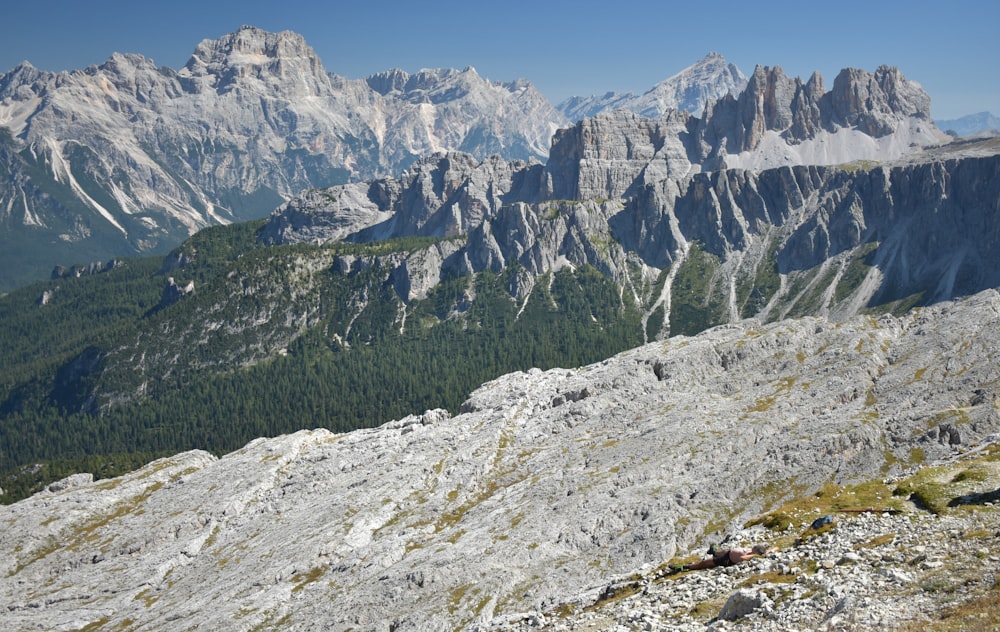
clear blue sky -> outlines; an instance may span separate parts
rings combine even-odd
[[[12,0],[0,13],[0,74],[24,60],[43,70],[72,70],[103,62],[114,52],[140,53],[162,66],[182,68],[200,40],[217,38],[247,23],[272,31],[292,30],[302,34],[331,72],[357,79],[388,68],[416,69],[475,66],[482,76],[501,81],[527,77],[555,104],[571,95],[601,94],[607,91],[640,93],[715,50],[749,75],[757,64],[782,67],[787,74],[805,79],[816,69],[823,75],[828,90],[840,68],[851,66],[873,71],[881,64],[894,65],[930,92],[934,118],[951,118],[988,110],[1000,116],[1000,1],[974,0],[885,2],[880,0],[823,2],[694,2],[620,0],[560,2],[537,0],[408,2],[368,0],[305,2],[297,0],[176,0],[167,4],[118,0]]]

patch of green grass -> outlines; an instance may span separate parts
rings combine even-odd
[[[296,593],[300,591],[310,584],[319,580],[326,570],[325,566],[317,566],[304,573],[298,574],[294,578],[295,585],[292,589],[292,593]]]
[[[747,411],[753,413],[760,413],[765,412],[771,409],[776,401],[776,396],[765,396],[756,399],[754,405],[748,408]]]
[[[751,521],[747,526],[758,525],[774,531],[784,531],[793,525],[792,518],[787,514],[779,511],[768,514],[759,520]]]
[[[890,313],[897,316],[901,316],[910,312],[916,307],[925,303],[925,296],[924,292],[917,292],[892,301],[889,301],[873,307],[869,310],[873,313]]]
[[[750,587],[761,583],[774,584],[795,583],[797,579],[797,575],[791,574],[782,574],[780,570],[773,570],[753,575],[747,578],[738,584],[738,587]]]
[[[791,390],[797,378],[792,377],[782,378],[777,382],[774,393],[768,396],[763,396],[756,399],[754,405],[748,408],[746,412],[755,413],[766,412],[771,409],[776,402],[781,394],[786,393]]]
[[[779,532],[786,531],[789,527],[798,524],[809,524],[820,516],[840,512],[867,511],[900,511],[903,507],[903,501],[897,497],[893,497],[891,488],[880,481],[874,481],[844,487],[829,482],[812,495],[798,497],[785,503],[772,511],[748,522],[746,526],[760,525]],[[809,534],[821,533],[823,530],[808,530]]]
[[[448,609],[451,614],[455,613],[466,596],[470,592],[475,593],[479,591],[474,588],[474,584],[463,584],[451,590],[449,594]]]
[[[938,614],[938,619],[925,624],[913,625],[912,632],[996,632],[996,622],[1000,621],[1000,595],[996,594],[999,589],[995,585],[990,594],[972,599],[944,609]]]
[[[954,476],[951,480],[952,483],[959,483],[967,481],[976,482],[984,482],[989,478],[992,472],[982,465],[977,465],[963,470]]]
[[[879,162],[877,161],[864,159],[860,159],[851,162],[838,165],[839,169],[852,173],[860,171],[869,171],[879,167]]]
[[[690,610],[690,615],[698,621],[714,619],[725,604],[725,600],[719,599],[711,599],[696,603],[694,607]]]
[[[893,543],[896,538],[896,533],[887,533],[874,537],[866,542],[857,544],[853,547],[855,550],[876,548],[885,545]]]
[[[841,275],[834,290],[834,302],[839,303],[845,299],[858,288],[874,265],[874,254],[878,248],[878,242],[870,242],[857,247],[846,268]]]
[[[927,578],[920,583],[920,588],[924,591],[930,593],[953,593],[960,587],[949,577],[940,575],[936,575]]]
[[[633,574],[628,579],[613,587],[607,587],[594,603],[589,605],[585,610],[594,610],[610,603],[614,603],[635,595],[641,592],[643,587],[642,581],[643,577],[637,574]]]
[[[136,600],[140,600],[144,603],[146,608],[152,607],[159,598],[159,594],[153,593],[148,587],[139,593],[133,598]]]
[[[837,273],[836,269],[829,267],[825,271],[818,265],[816,268],[797,274],[789,295],[794,301],[793,308],[789,313],[790,317],[810,315],[816,313],[824,303],[827,289],[832,283]]]
[[[74,632],[95,632],[101,629],[109,623],[110,619],[107,617],[103,617],[98,620],[86,625],[81,628],[74,629]]]
[[[555,618],[564,619],[574,615],[577,613],[577,609],[575,605],[570,603],[564,603],[558,605],[547,613],[547,616]]]
[[[924,468],[906,479],[899,482],[893,490],[893,495],[910,499],[920,508],[936,514],[944,513],[953,507],[958,508],[976,503],[966,503],[959,501],[963,496],[988,494],[1000,486],[1000,470],[995,464],[1000,458],[1000,453],[992,445],[989,449],[970,459],[947,465]]]

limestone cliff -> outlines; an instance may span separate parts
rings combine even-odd
[[[998,233],[991,219],[998,211],[1000,164],[995,142],[960,144],[902,162],[843,166],[792,166],[756,172],[734,169],[686,175],[680,148],[664,141],[663,122],[618,113],[596,117],[557,137],[548,165],[511,164],[495,159],[480,163],[455,153],[422,161],[404,181],[383,180],[370,184],[368,205],[376,206],[372,192],[391,192],[381,208],[392,217],[363,215],[347,226],[324,230],[326,223],[348,221],[335,202],[312,207],[306,215],[290,209],[277,211],[263,233],[270,242],[361,240],[418,235],[466,235],[465,243],[440,261],[445,273],[462,274],[501,269],[516,262],[533,276],[568,265],[591,265],[614,277],[621,286],[637,293],[662,322],[650,336],[691,332],[669,308],[677,292],[675,276],[703,255],[709,268],[701,293],[686,300],[700,304],[702,327],[754,316],[767,319],[819,312],[841,318],[878,305],[930,303],[996,286]],[[350,195],[354,184],[324,194],[331,199]],[[655,296],[647,285],[659,278],[663,284]]]

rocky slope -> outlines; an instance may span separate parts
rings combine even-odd
[[[522,613],[491,624],[493,630],[663,630],[680,631],[714,629],[787,631],[792,630],[993,630],[1000,621],[997,591],[1000,586],[1000,557],[995,548],[1000,535],[1000,489],[963,494],[962,489],[990,489],[1000,483],[997,442],[984,450],[973,450],[966,456],[917,471],[913,476],[873,485],[888,499],[892,491],[934,475],[952,495],[948,506],[937,513],[913,508],[881,510],[805,511],[783,533],[756,526],[729,533],[733,542],[748,548],[754,543],[769,545],[771,553],[738,566],[701,572],[673,573],[667,564],[613,579],[545,612]],[[833,518],[832,526],[813,530],[809,524],[821,515]],[[838,495],[857,503],[857,494],[849,487]]]
[[[653,581],[651,569],[793,498],[807,498],[828,483],[845,484],[892,476],[913,465],[953,456],[1000,431],[996,327],[1000,326],[1000,294],[991,290],[966,300],[920,309],[902,317],[861,317],[838,323],[817,316],[765,325],[754,321],[651,344],[581,369],[511,374],[482,386],[453,418],[438,410],[339,436],[320,429],[256,442],[219,459],[197,451],[161,460],[122,478],[95,482],[79,474],[29,499],[0,509],[2,626],[11,629],[137,628],[432,630],[514,626],[585,595],[634,572]],[[862,605],[855,630],[886,607],[896,613],[911,602],[885,603],[884,586],[915,582],[918,570],[897,567],[918,555],[912,545],[924,517],[908,527],[871,520],[758,564],[796,566],[804,580],[782,587],[784,599],[758,586],[753,616],[766,622],[773,611],[786,612],[787,628],[812,625],[818,613],[840,625],[855,611],[830,600],[854,598]],[[671,588],[708,601],[702,621],[718,615],[716,598],[727,594],[747,575],[767,568],[757,565],[729,573],[686,577]],[[870,557],[895,565],[866,586],[847,571]],[[951,528],[967,538],[983,538],[996,527],[995,512]],[[991,493],[1000,483],[992,472],[965,476],[967,493]],[[631,610],[630,620],[651,630],[672,606]],[[895,533],[847,559],[847,544]],[[648,599],[676,594],[651,586]],[[928,569],[941,559],[936,550],[927,552]],[[989,550],[976,568],[988,569]]]

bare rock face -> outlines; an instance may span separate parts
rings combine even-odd
[[[805,84],[797,88],[790,106],[792,122],[789,132],[789,137],[795,139],[806,139],[815,137],[820,131],[823,125],[823,114],[821,109],[820,102],[825,92],[822,76],[818,73],[814,73]]]
[[[680,135],[688,119],[686,114],[674,112],[662,119],[647,119],[626,111],[622,110],[583,120],[575,126],[558,132],[553,138],[547,169],[551,181],[548,197],[557,199],[586,200],[602,198],[621,198],[631,194],[639,178],[649,172],[648,181],[687,174],[692,167]]]
[[[744,146],[748,148],[756,148],[760,143],[765,131],[772,130],[783,130],[789,128],[793,121],[792,104],[796,97],[802,93],[803,86],[800,80],[790,78],[778,67],[773,69],[758,66],[749,81],[746,89],[740,99],[741,119],[745,132]]]
[[[830,96],[830,103],[834,121],[845,126],[855,127],[872,137],[881,137],[893,132],[900,117],[914,117],[930,122],[930,98],[918,84],[905,79],[898,68],[882,65],[873,74],[855,69],[844,69],[836,78]]]
[[[164,308],[176,303],[194,292],[194,282],[190,281],[186,286],[179,286],[175,281],[173,277],[169,277],[162,293],[159,307]]]
[[[485,385],[470,396],[457,416],[439,410],[338,436],[321,429],[257,441],[219,459],[197,451],[163,459],[122,478],[91,482],[83,476],[0,510],[0,545],[7,554],[0,562],[0,625],[6,629],[65,629],[138,625],[148,630],[261,628],[386,630],[473,629],[546,609],[646,565],[657,565],[716,530],[727,531],[794,494],[808,494],[829,481],[843,483],[890,475],[922,453],[928,460],[945,457],[1000,430],[996,328],[1000,325],[1000,294],[989,291],[961,302],[938,305],[904,317],[862,317],[838,324],[817,317],[765,325],[753,321],[647,345],[582,369],[510,374]]]
[[[358,238],[362,240],[400,235],[433,235],[452,236],[465,233],[495,213],[514,184],[513,179],[515,173],[527,169],[527,163],[505,161],[496,155],[480,161],[465,153],[450,152],[435,155],[414,164],[402,178],[398,187],[399,196],[388,201],[395,212],[386,222],[360,234]]]
[[[300,98],[320,96],[330,88],[321,62],[302,37],[292,32],[271,33],[251,27],[243,27],[236,32],[216,40],[202,40],[180,74],[185,86],[198,91],[207,89],[222,92],[243,89],[253,89],[260,93]]]
[[[534,200],[540,197],[543,180],[541,164],[504,160],[496,155],[479,161],[469,154],[458,152],[441,152],[420,160],[398,179],[390,178],[305,192],[275,211],[261,238],[268,243],[328,242],[349,238],[353,241],[367,241],[406,236],[453,236],[467,233],[496,215],[503,204],[513,199]]]
[[[380,193],[393,184],[369,183],[353,183],[326,189],[310,189],[303,192],[276,210],[261,237],[265,243],[321,243],[340,240],[367,227],[384,221],[392,216],[391,202]]]

